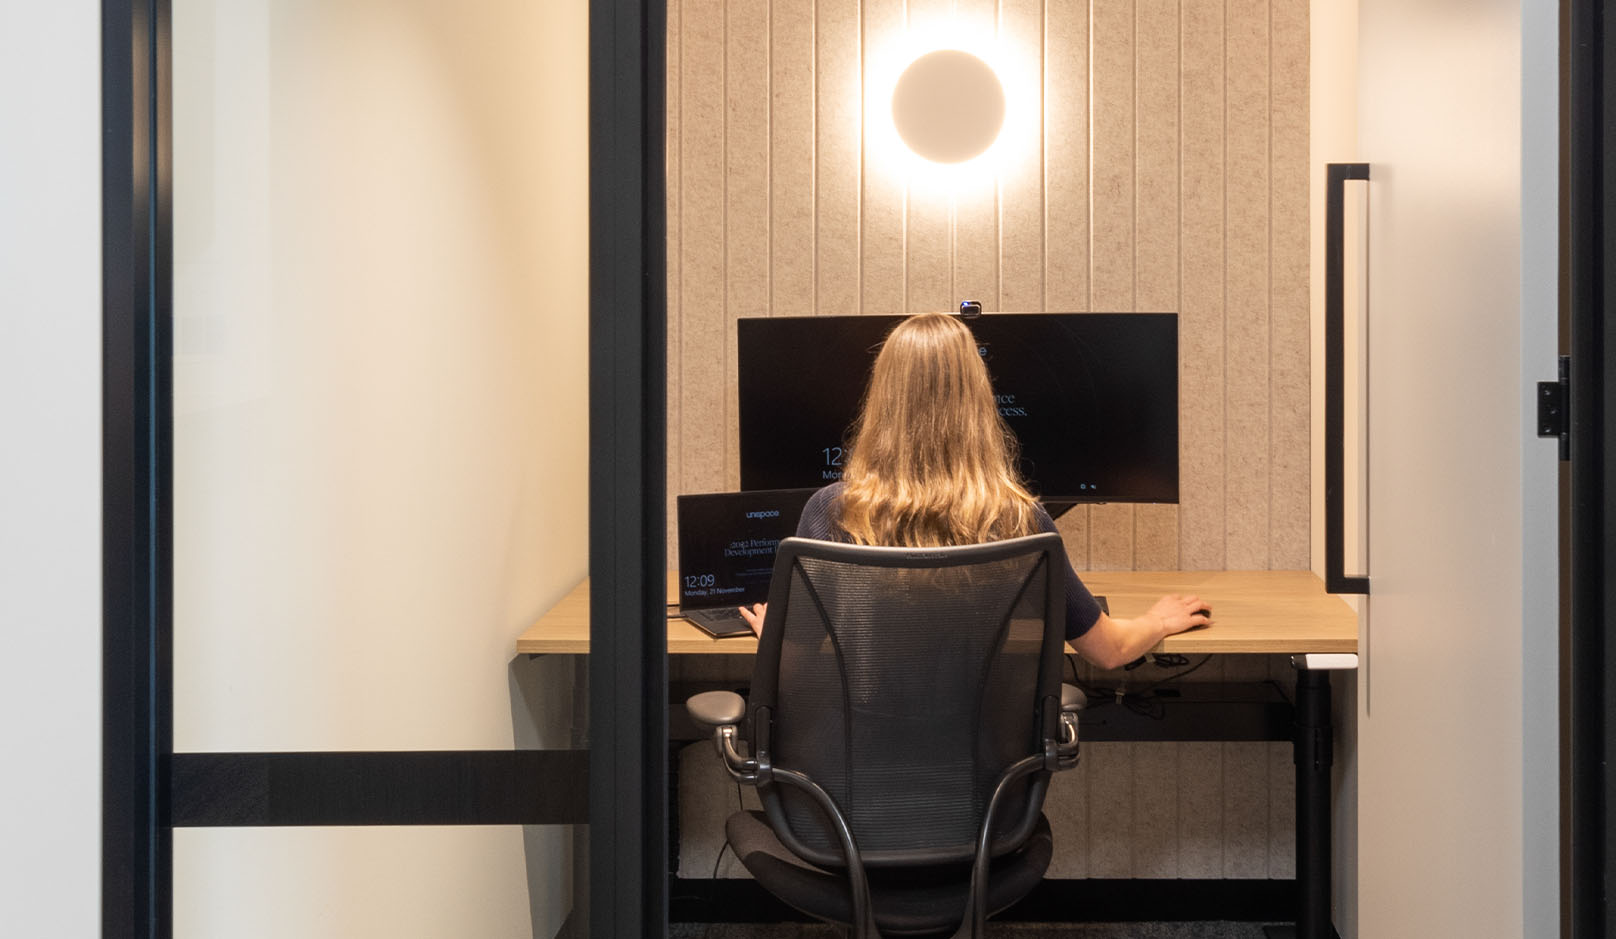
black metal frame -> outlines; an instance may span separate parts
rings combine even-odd
[[[1299,887],[1295,880],[1251,880],[1045,879],[1019,902],[993,917],[998,923],[1095,923],[1139,921],[1147,910],[1152,922],[1225,921],[1256,923],[1280,921],[1295,915]],[[670,877],[670,919],[678,923],[744,923],[819,922],[813,918],[792,909],[750,879],[683,879]]]
[[[169,286],[166,142],[157,129],[167,119],[167,3],[162,0],[102,0],[103,211],[103,407],[102,868],[102,932],[107,938],[164,935],[170,918],[170,838],[164,759],[171,750],[169,552],[167,494],[170,445],[167,347]]]
[[[590,129],[590,494],[591,655],[590,660],[590,890],[591,936],[633,939],[662,933],[667,922],[666,675],[665,593],[666,389],[666,262],[664,150],[665,0],[591,0]]]
[[[587,810],[587,759],[578,751],[447,751],[360,753],[173,753],[172,738],[172,217],[170,1],[166,0],[101,0],[103,360],[102,749],[101,921],[104,938],[166,937],[172,934],[172,829],[177,825],[578,824],[594,813],[608,860],[612,843],[631,844],[640,859],[642,831],[661,831],[663,809],[655,798],[639,820],[614,812],[610,799]],[[611,485],[626,484],[597,468],[655,458],[658,472],[650,489],[631,479],[643,509],[615,519],[592,513],[592,563],[614,563],[627,552],[640,560],[629,572],[642,579],[654,560],[658,588],[662,577],[661,319],[642,324],[638,304],[615,310],[616,330],[643,328],[655,341],[613,350],[614,328],[592,334],[597,361],[639,373],[631,392],[651,388],[638,413],[655,415],[648,447],[610,408],[592,408],[592,472],[597,504],[612,504]],[[613,3],[597,1],[589,42],[594,80],[621,67],[622,36]],[[660,139],[659,126],[640,112],[613,113],[603,95],[592,99],[592,132],[599,137]],[[644,736],[661,707],[646,703],[626,721],[600,720],[594,735],[601,753]],[[598,144],[591,149],[591,179],[604,180],[660,162],[659,153],[619,152]],[[628,209],[601,186],[591,216],[597,235],[647,225],[637,215],[629,226],[616,221]],[[648,299],[660,315],[661,249],[628,281],[654,284]],[[660,239],[661,174],[647,191],[654,210],[649,226]],[[593,891],[599,907],[618,907],[617,886],[606,882]],[[654,778],[656,762],[618,756],[643,779]],[[641,646],[608,634],[597,648],[637,652]],[[642,918],[625,917],[615,935],[639,937]],[[610,304],[615,283],[591,300]],[[660,31],[659,17],[631,19]],[[595,282],[626,276],[619,265]],[[597,689],[590,706],[598,712],[605,706]],[[660,115],[659,83],[649,98]],[[614,319],[597,315],[596,330]]]
[[[1616,218],[1616,59],[1608,56],[1604,4],[1590,0],[1572,0],[1565,6],[1567,39],[1562,55],[1565,74],[1565,254],[1569,313],[1570,522],[1568,671],[1565,675],[1569,715],[1562,745],[1569,747],[1569,823],[1566,827],[1569,899],[1564,918],[1574,939],[1608,936],[1612,925],[1610,906],[1616,862],[1609,830],[1611,806],[1616,804],[1616,779],[1609,770],[1616,757],[1616,644],[1611,639],[1611,617],[1616,608],[1616,583],[1607,576],[1616,528],[1616,507],[1609,498],[1616,490],[1616,462],[1608,451],[1616,439],[1616,384],[1606,381],[1604,364],[1616,360],[1616,334],[1606,324],[1616,306],[1616,278],[1605,273],[1616,269],[1616,242],[1607,220]]]
[[[1346,576],[1345,571],[1344,546],[1344,319],[1344,188],[1347,180],[1369,180],[1369,165],[1361,163],[1333,163],[1327,165],[1325,272],[1325,412],[1326,590],[1336,594],[1369,594],[1368,576]]]

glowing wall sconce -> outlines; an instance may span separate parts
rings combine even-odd
[[[894,87],[891,106],[894,125],[902,141],[915,154],[934,163],[958,165],[987,151],[998,137],[1005,120],[1006,98],[1002,83],[992,68],[979,57],[958,49],[938,49],[915,58],[900,75]]]

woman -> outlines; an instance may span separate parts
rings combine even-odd
[[[797,530],[798,536],[865,544],[925,547],[980,543],[1056,530],[1052,518],[1020,482],[1015,468],[1014,439],[998,413],[989,377],[968,327],[947,314],[922,314],[904,320],[889,333],[874,364],[842,480],[816,493],[807,504]],[[1117,668],[1135,660],[1166,636],[1210,624],[1209,605],[1197,596],[1168,595],[1141,617],[1117,620],[1104,613],[1070,566],[1066,576],[1066,637],[1080,654],[1101,668]],[[755,632],[761,632],[765,604],[740,609]]]

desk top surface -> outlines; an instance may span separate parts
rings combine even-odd
[[[1219,653],[1353,653],[1357,651],[1357,616],[1341,597],[1325,593],[1322,581],[1310,571],[1219,571],[1107,572],[1079,572],[1091,592],[1106,597],[1113,616],[1130,617],[1144,613],[1157,598],[1166,593],[1195,593],[1212,603],[1215,626],[1169,637],[1151,651],[1190,654]],[[590,592],[587,578],[519,636],[515,647],[518,654],[589,653]],[[715,640],[682,618],[670,617],[667,624],[668,654],[746,654],[756,652],[757,641],[749,636]],[[674,575],[670,572],[667,587],[670,604],[678,598]]]

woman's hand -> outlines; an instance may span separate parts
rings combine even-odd
[[[742,616],[751,628],[755,635],[760,636],[766,612],[767,603],[754,603],[750,608],[743,606],[738,608]]]
[[[1212,625],[1210,604],[1196,595],[1165,595],[1157,601],[1147,613],[1146,617],[1154,617],[1160,622],[1162,638],[1189,630]]]

